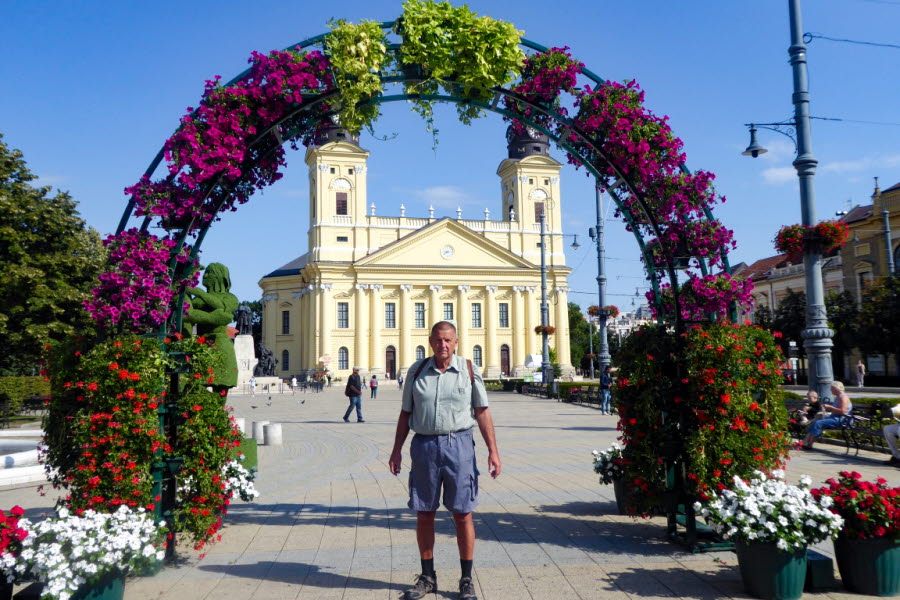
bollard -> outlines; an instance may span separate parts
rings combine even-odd
[[[253,438],[257,440],[257,442],[262,443],[264,442],[264,426],[269,424],[269,421],[254,421],[252,428]]]
[[[234,421],[241,433],[245,436],[247,435],[246,423],[246,419],[241,417],[234,417]]]
[[[282,424],[278,423],[273,424],[268,424],[263,427],[264,441],[264,445],[268,446],[273,445],[282,445]]]

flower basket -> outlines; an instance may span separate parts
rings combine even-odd
[[[842,582],[846,589],[861,594],[881,596],[900,596],[900,543],[887,538],[855,539],[841,535],[834,541],[835,555]]]
[[[534,328],[535,333],[539,335],[546,333],[547,335],[551,335],[555,334],[556,330],[555,326],[546,325],[548,326],[539,325]]]
[[[628,487],[623,479],[617,479],[613,481],[614,494],[618,515],[629,515],[628,506],[630,504],[631,498],[630,488]]]
[[[750,543],[736,542],[736,550],[742,582],[747,592],[756,597],[768,600],[796,600],[802,596],[806,577],[807,563],[806,548],[785,551],[781,550],[773,542],[754,542]]]
[[[812,491],[814,495],[831,504],[831,510],[843,518],[843,527],[835,542],[835,554],[843,584],[849,590],[865,594],[884,596],[900,595],[900,488],[889,488],[885,479],[879,478],[874,482],[862,481],[860,473],[843,471],[838,478],[826,480],[827,486]]]
[[[849,227],[843,221],[837,220],[823,221],[813,226],[797,224],[782,227],[775,236],[774,243],[776,250],[782,253],[793,254],[800,254],[806,247],[822,252],[829,252],[845,245],[849,239]]]

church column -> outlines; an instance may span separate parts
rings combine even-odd
[[[381,334],[384,324],[383,304],[381,300],[381,292],[383,289],[383,284],[369,284],[370,296],[370,348],[369,373],[366,375],[375,374],[382,378],[384,372],[384,348],[382,347]]]
[[[526,350],[525,322],[524,315],[524,304],[525,286],[513,286],[513,346],[511,350],[511,359],[513,363],[511,367],[514,371],[523,369],[525,360]]]
[[[430,295],[430,299],[429,312],[427,316],[426,327],[430,332],[430,328],[436,323],[443,319],[443,315],[440,304],[440,294],[442,290],[442,285],[429,285]]]
[[[304,354],[305,358],[304,365],[306,369],[311,371],[315,369],[316,365],[316,340],[318,339],[317,326],[315,307],[315,286],[311,283],[306,286],[304,296],[306,303],[306,307],[304,317],[304,324],[307,329],[303,345],[305,350]]]
[[[487,285],[485,288],[483,309],[484,313],[485,346],[483,354],[485,367],[485,375],[492,378],[499,376],[500,370],[500,350],[497,344],[497,333],[498,323],[496,293],[499,286],[493,285]]]
[[[557,350],[558,361],[563,370],[563,374],[571,370],[570,344],[568,326],[568,308],[567,295],[568,287],[564,286],[557,286],[555,290],[556,296],[556,323],[555,346]]]
[[[400,287],[400,301],[399,305],[400,315],[400,342],[398,352],[397,374],[405,373],[405,370],[414,362],[414,353],[411,338],[411,332],[413,323],[409,299],[411,294],[412,284],[402,284]]]
[[[355,352],[350,358],[351,363],[348,367],[359,366],[364,369],[368,369],[368,337],[367,335],[369,328],[368,318],[369,314],[369,303],[367,302],[366,291],[368,288],[368,284],[361,284],[357,283],[355,287],[356,298],[355,299]]]
[[[319,357],[327,355],[332,355],[331,347],[332,319],[332,299],[330,293],[334,284],[328,283],[320,283],[319,286],[320,291],[319,295],[320,309],[319,314],[320,320],[319,353],[314,358],[317,366]]]
[[[459,285],[457,288],[458,297],[457,308],[457,330],[458,344],[457,353],[466,358],[471,359],[472,354],[472,350],[469,344],[469,337],[468,333],[471,323],[471,317],[469,313],[468,294],[471,288],[471,285]]]

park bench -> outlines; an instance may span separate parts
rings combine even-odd
[[[24,400],[22,407],[22,411],[23,413],[36,415],[46,410],[50,399],[50,395],[33,395]]]
[[[864,446],[879,452],[888,452],[886,441],[883,434],[883,426],[886,421],[891,422],[895,421],[889,405],[879,402],[868,404],[862,404],[854,405],[852,414],[842,418],[841,434],[847,445],[848,454],[852,445],[856,450],[855,454],[858,455],[860,448]]]
[[[571,403],[581,402],[582,395],[584,392],[579,388],[571,388],[567,396],[565,397],[561,393],[556,400],[566,402],[573,402]]]
[[[806,426],[801,423],[806,414],[808,400],[801,398],[785,398],[785,404],[788,414],[788,430],[791,437],[801,440],[806,436]]]

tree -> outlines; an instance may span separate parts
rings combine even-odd
[[[787,293],[776,309],[772,323],[773,329],[782,333],[780,343],[785,356],[788,356],[789,346],[789,341],[795,341],[799,352],[801,356],[805,354],[801,333],[805,327],[806,303],[806,297],[804,292],[795,292],[788,287]]]
[[[579,367],[584,368],[584,363],[589,347],[589,327],[586,321],[579,305],[569,301],[568,306],[569,332],[570,338],[570,364]]]
[[[773,315],[771,309],[764,305],[758,305],[754,312],[754,323],[764,329],[769,330],[773,330]]]
[[[27,169],[21,151],[9,149],[0,136],[0,299],[0,372],[31,375],[36,369],[45,345],[52,340],[59,340],[76,331],[84,331],[93,325],[81,305],[96,282],[106,256],[98,232],[86,227],[76,209],[77,204],[68,193],[59,191],[51,197],[51,186],[35,187],[28,183],[38,178]]]
[[[865,353],[875,353],[900,355],[900,321],[897,317],[900,313],[900,278],[889,275],[863,293],[862,306],[859,316],[859,346]]]
[[[837,375],[844,372],[845,357],[848,351],[858,344],[858,327],[859,313],[856,302],[852,294],[847,291],[837,293],[832,291],[828,293],[825,299],[826,308],[830,326],[834,332],[833,341],[834,345],[832,354],[833,372]]]

